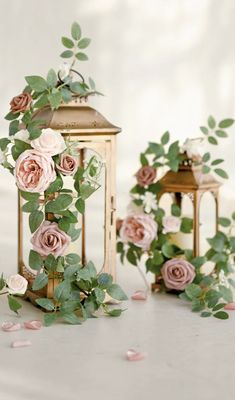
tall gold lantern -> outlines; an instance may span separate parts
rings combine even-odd
[[[103,236],[103,260],[102,265],[97,266],[98,270],[111,274],[115,281],[116,269],[116,177],[116,134],[122,130],[109,122],[97,111],[88,105],[87,101],[76,96],[70,103],[61,105],[58,109],[53,111],[48,105],[36,113],[36,118],[44,121],[43,128],[50,128],[61,133],[64,138],[69,138],[70,141],[77,143],[80,157],[80,163],[82,167],[89,156],[90,152],[99,156],[102,160],[104,164],[103,188],[102,225],[100,228]],[[27,254],[29,249],[25,249],[25,242],[29,246],[29,238],[26,242],[25,233],[26,225],[22,211],[23,200],[19,193],[18,226],[18,263],[19,273],[22,275],[30,282],[35,278],[28,266]],[[79,248],[73,248],[73,252],[79,254],[84,265],[87,260],[87,244],[89,240],[87,229],[87,211],[81,217],[81,234]],[[53,297],[54,288],[58,283],[58,278],[55,272],[55,276],[50,279],[48,285],[40,294],[49,298]],[[92,229],[96,231],[98,221],[96,217],[94,217]],[[35,294],[29,291],[29,297],[35,298]]]

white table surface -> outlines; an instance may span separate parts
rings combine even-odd
[[[11,333],[0,331],[0,400],[76,400],[80,399],[127,400],[157,399],[202,400],[233,400],[235,395],[234,373],[235,367],[235,311],[229,321],[222,321],[211,318],[207,319],[200,318],[197,314],[191,313],[188,306],[172,295],[156,294],[150,296],[147,301],[129,301],[127,311],[119,318],[104,317],[89,320],[81,326],[74,326],[57,324],[39,331],[23,330]],[[21,318],[14,317],[7,307],[6,300],[1,295],[0,302],[0,322],[5,320],[22,321],[42,318],[42,312],[26,302],[21,313]],[[129,294],[144,286],[134,268],[119,266],[119,281]],[[128,362],[125,358],[125,353],[130,347],[148,353],[147,359],[137,362]],[[28,339],[32,341],[32,347],[12,349],[9,344],[15,339]]]

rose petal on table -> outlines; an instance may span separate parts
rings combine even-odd
[[[231,303],[229,303],[224,306],[224,309],[227,310],[235,310],[235,302]]]
[[[134,292],[131,297],[134,300],[146,300],[147,298],[147,293],[145,291],[141,290],[138,290]]]
[[[11,347],[14,348],[27,347],[32,345],[31,341],[29,340],[17,340],[19,341],[14,341],[11,343]]]
[[[42,327],[42,322],[38,320],[31,320],[33,321],[28,321],[24,322],[24,326],[26,329],[37,330],[41,329]]]
[[[3,322],[1,326],[3,331],[7,332],[11,332],[20,330],[21,326],[21,324],[20,323],[16,323],[5,321],[7,322]]]
[[[142,360],[146,358],[147,354],[142,352],[137,352],[137,351],[133,349],[129,349],[126,353],[126,357],[128,361],[138,361]]]

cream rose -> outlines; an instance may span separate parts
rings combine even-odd
[[[119,233],[122,241],[126,243],[130,242],[135,244],[136,246],[140,247],[144,250],[149,250],[152,241],[157,238],[157,231],[158,225],[150,215],[144,214],[138,214],[129,216],[123,220],[121,228]]]
[[[52,254],[56,257],[64,255],[67,248],[71,242],[71,238],[64,231],[60,230],[57,223],[55,222],[44,221],[42,224],[34,234],[31,239],[31,242],[33,246],[33,249],[37,252],[42,256],[49,256],[47,255]]]
[[[6,286],[7,284],[9,294],[18,295],[22,295],[26,292],[28,283],[26,279],[22,276],[18,274],[10,276],[6,280]]]
[[[41,135],[38,138],[31,141],[31,144],[33,148],[45,154],[52,156],[62,153],[66,148],[66,145],[64,140],[61,134],[60,133],[49,128],[43,130]]]
[[[41,193],[45,191],[49,186],[56,178],[56,175],[52,158],[33,149],[24,151],[19,157],[16,162],[15,169],[15,176],[17,185],[19,189],[24,191]]]
[[[179,232],[181,224],[181,219],[177,217],[173,216],[164,216],[162,220],[163,228],[163,232],[164,234],[169,233],[175,233]]]

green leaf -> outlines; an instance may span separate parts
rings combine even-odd
[[[62,37],[61,39],[62,43],[65,47],[70,49],[74,47],[74,42],[70,39],[66,37]]]
[[[188,296],[187,295],[185,292],[183,292],[179,294],[179,298],[184,301],[191,301],[191,298]]]
[[[169,243],[170,242],[167,242],[163,244],[162,249],[162,254],[167,258],[172,258],[178,253],[176,252],[180,249],[178,247],[174,245]]]
[[[91,41],[91,39],[89,38],[84,38],[80,40],[77,45],[80,49],[84,49],[88,47]]]
[[[207,311],[204,311],[200,314],[202,315],[200,316],[206,318],[204,317],[209,317],[213,314],[212,313]]]
[[[169,142],[170,138],[170,134],[168,131],[164,133],[161,138],[161,144],[164,145],[165,145]]]
[[[126,256],[127,260],[133,265],[136,266],[137,264],[137,258],[135,252],[131,249],[129,248],[127,251]]]
[[[65,58],[69,58],[73,57],[73,51],[69,50],[67,50],[63,51],[60,55],[60,57]]]
[[[13,120],[15,121],[11,121],[9,125],[9,135],[11,136],[18,132],[19,130],[19,121],[17,120]]]
[[[97,304],[98,302],[100,304],[104,302],[105,297],[105,293],[101,288],[97,287],[94,289],[94,293],[96,298]]]
[[[110,316],[113,317],[118,317],[125,311],[127,310],[119,309],[114,309],[112,310],[106,310],[105,313]]]
[[[57,263],[57,261],[53,255],[54,254],[49,254],[45,260],[45,266],[48,271],[56,271]]]
[[[226,239],[226,236],[221,232],[217,232],[215,236],[213,238],[209,239],[207,239],[208,242],[214,250],[218,252],[222,252],[224,248]]]
[[[48,311],[53,311],[55,307],[55,306],[52,300],[47,298],[40,298],[35,300],[38,305],[43,308],[47,310]]]
[[[158,265],[162,265],[164,261],[164,258],[159,250],[154,250],[153,255],[153,259],[152,259],[154,264],[158,266]]]
[[[94,80],[93,80],[90,76],[88,80],[89,82],[90,88],[93,90],[97,89],[96,88]]]
[[[171,207],[171,213],[173,216],[180,217],[181,215],[181,208],[176,204],[172,204]]]
[[[36,270],[40,270],[42,268],[43,264],[43,260],[41,256],[36,251],[32,250],[30,250],[29,257],[29,265],[32,269]]]
[[[68,229],[69,231],[70,226],[70,222],[68,218],[66,217],[61,217],[63,218],[59,219],[58,225],[61,230],[67,233]]]
[[[35,279],[33,283],[32,288],[33,290],[37,290],[41,289],[47,285],[48,283],[48,276],[43,272],[39,274],[38,274]]]
[[[168,153],[166,156],[169,160],[175,160],[179,154],[180,153],[179,142],[180,141],[176,141],[172,143],[169,148]]]
[[[144,166],[148,165],[148,161],[144,153],[141,153],[140,156],[140,161],[142,166]]]
[[[67,217],[67,219],[68,219],[70,223],[77,223],[78,221],[78,220],[75,214],[69,210],[63,210],[65,211],[60,211],[57,213],[63,216]]]
[[[55,92],[48,95],[48,99],[51,107],[53,110],[58,108],[60,105],[62,101],[62,96],[60,91],[59,90]]]
[[[55,181],[52,182],[48,188],[45,193],[48,194],[50,194],[60,191],[63,186],[63,181],[61,177],[61,176],[58,175],[55,180]]]
[[[81,228],[77,229],[76,229],[72,224],[67,232],[67,234],[71,237],[71,241],[73,242],[77,240],[79,237],[81,233]]]
[[[44,219],[44,213],[41,211],[36,210],[32,212],[29,217],[29,224],[31,233],[34,233],[38,228],[40,226]]]
[[[111,284],[107,289],[107,293],[113,298],[117,300],[124,301],[124,300],[128,300],[128,298],[124,292],[119,285],[115,284]]]
[[[185,290],[186,295],[191,299],[197,298],[202,292],[202,289],[198,285],[191,283],[193,284],[188,285]]]
[[[192,299],[192,312],[197,312],[201,311],[205,309],[205,305],[204,301],[203,301],[199,299],[196,298]]]
[[[228,303],[232,303],[233,301],[233,294],[231,289],[226,287],[222,285],[219,285],[219,289],[221,294],[222,294],[223,299]]]
[[[220,311],[212,315],[216,318],[225,320],[229,318],[229,317],[228,313],[227,313],[223,311]]]
[[[0,149],[3,151],[5,151],[9,143],[11,143],[11,141],[9,139],[5,138],[1,138],[0,141]]]
[[[88,57],[85,53],[79,52],[75,55],[76,57],[79,61],[84,61],[88,60]]]
[[[15,113],[9,112],[4,118],[9,121],[17,119],[19,115],[19,113]]]
[[[49,201],[46,205],[46,212],[57,213],[55,212],[63,210],[65,209],[72,203],[73,199],[69,194],[60,194],[55,200]]]
[[[204,154],[202,158],[203,163],[204,162],[208,162],[210,160],[210,156],[211,157],[209,152],[208,152]]]
[[[208,120],[208,124],[209,128],[214,129],[216,125],[216,122],[213,116],[209,116]]]
[[[79,263],[80,261],[80,256],[78,254],[74,253],[71,253],[65,256],[65,261],[70,265],[74,265]]]
[[[212,167],[213,166],[217,165],[225,161],[222,159],[217,159],[211,162]]]
[[[226,119],[222,120],[219,124],[219,128],[227,128],[233,125],[234,121],[233,119]]]
[[[193,220],[191,218],[185,217],[183,218],[182,219],[181,226],[180,228],[181,232],[186,233],[190,233],[192,231],[193,227]]]
[[[96,188],[88,184],[82,184],[80,187],[80,194],[82,199],[85,200],[93,194],[96,190]]]
[[[47,83],[50,88],[52,88],[56,87],[57,83],[57,75],[55,71],[53,70],[55,69],[50,69],[47,75]]]
[[[217,304],[221,297],[221,293],[213,289],[209,290],[206,294],[205,299],[208,303],[208,307],[211,308],[212,308]]]
[[[47,83],[45,79],[39,76],[26,76],[25,79],[27,83],[28,83],[32,90],[36,91],[34,92],[39,92],[39,93],[44,91],[47,90]]]
[[[44,317],[44,325],[47,327],[51,325],[55,320],[57,318],[57,314],[55,313],[52,314],[52,313],[48,314],[45,314]]]
[[[218,143],[217,139],[212,136],[208,136],[208,141],[210,144],[217,145]]]
[[[72,25],[71,30],[71,34],[74,40],[79,40],[81,37],[81,30],[80,25],[76,22],[75,21]]]
[[[229,227],[231,224],[231,222],[229,218],[221,217],[219,218],[218,219],[219,226],[220,225],[224,227]]]
[[[215,307],[214,306],[212,310],[215,311],[217,311],[223,308],[225,308],[223,307],[227,304],[225,303],[221,303],[217,304]]]
[[[111,275],[107,273],[102,273],[98,275],[98,279],[97,280],[99,285],[101,289],[106,289],[112,285],[112,283],[113,279]]]
[[[25,203],[22,207],[22,211],[27,213],[31,213],[33,211],[37,210],[39,206],[39,204],[37,202],[32,201]]]
[[[47,93],[43,93],[34,104],[34,108],[41,108],[48,104],[49,103]]]
[[[76,209],[82,214],[84,214],[85,210],[85,201],[81,198],[80,198],[76,201],[75,205]]]
[[[62,317],[64,321],[72,325],[80,325],[81,323],[81,319],[76,316],[76,314],[72,313],[65,313],[67,314],[63,314]]]
[[[221,137],[219,138],[224,138],[228,137],[228,135],[225,131],[221,130],[216,130],[215,132],[216,136]]]
[[[228,179],[228,174],[222,169],[218,168],[214,170],[215,173],[221,177],[225,179]]]
[[[69,298],[71,290],[71,283],[67,280],[65,280],[56,287],[54,292],[54,296],[57,301],[62,302],[66,301]]]
[[[35,201],[35,202],[39,199],[40,195],[39,193],[32,193],[28,192],[20,191],[20,194],[22,198],[28,201]]]
[[[68,89],[63,87],[62,89],[61,87],[61,90],[62,100],[66,103],[70,102],[72,98],[72,93]]]
[[[201,126],[200,129],[203,134],[206,135],[210,132],[209,131],[207,127]]]
[[[7,297],[8,299],[8,304],[10,309],[17,314],[18,314],[18,310],[22,308],[22,305],[18,302],[14,296],[9,294]]]
[[[211,169],[209,166],[205,165],[203,165],[202,168],[202,173],[205,174],[209,173]]]
[[[72,92],[77,93],[83,95],[86,93],[86,92],[83,87],[81,83],[79,82],[71,82],[70,85],[69,85]]]

